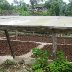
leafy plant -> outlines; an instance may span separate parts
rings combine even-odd
[[[42,69],[42,68],[35,70],[35,72],[44,72]]]
[[[35,63],[32,65],[32,69],[34,72],[48,72],[49,69],[47,68],[47,65],[48,65],[48,55],[49,55],[47,50],[44,50],[44,51],[37,48],[35,48],[32,50],[32,52],[35,57],[36,60]],[[47,68],[47,69],[46,68]]]
[[[55,60],[51,63],[49,65],[50,72],[72,72],[72,64],[69,63],[64,57],[64,53],[60,51],[57,51],[56,56],[57,56]]]
[[[37,57],[41,55],[42,53],[42,51],[40,50],[41,49],[36,48],[32,49],[32,51],[33,55]]]
[[[64,53],[61,51],[57,51],[56,53],[56,57],[55,61],[63,62],[67,61],[66,60],[64,56]]]
[[[33,72],[72,72],[72,64],[71,64],[65,59],[64,54],[62,51],[57,51],[56,53],[56,57],[53,62],[49,63],[48,62],[48,57],[49,55],[47,50],[41,50],[37,48],[34,48],[32,51],[33,55],[34,55],[36,60],[34,64],[33,63],[32,68]]]
[[[72,72],[72,64],[65,62],[63,63],[55,61],[53,62],[50,64],[49,63],[50,72]]]

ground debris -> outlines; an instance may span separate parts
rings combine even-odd
[[[8,65],[5,61],[4,63],[0,65],[0,72],[32,72],[31,67],[31,66],[27,64],[21,63],[9,64],[10,60],[8,63]],[[22,62],[23,62],[23,61],[22,60]],[[6,64],[5,65],[5,63],[6,63]]]

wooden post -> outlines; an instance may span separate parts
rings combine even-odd
[[[14,59],[15,57],[15,55],[13,50],[11,46],[9,35],[7,30],[3,30],[5,31],[5,33],[7,40],[11,53],[11,54],[13,57]]]
[[[53,56],[56,57],[56,53],[57,47],[57,40],[56,33],[52,33],[52,37],[53,43]]]

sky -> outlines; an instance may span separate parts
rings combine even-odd
[[[23,1],[27,4],[29,4],[29,1],[31,0],[25,0]],[[6,0],[11,4],[13,1],[14,0]],[[63,0],[64,2],[69,3],[69,1],[67,0]],[[18,0],[18,1],[19,1],[20,0]]]

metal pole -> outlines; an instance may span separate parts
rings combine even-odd
[[[11,54],[13,57],[14,59],[15,57],[15,55],[13,50],[11,46],[9,35],[8,31],[6,30],[4,30],[7,40],[11,53]]]

